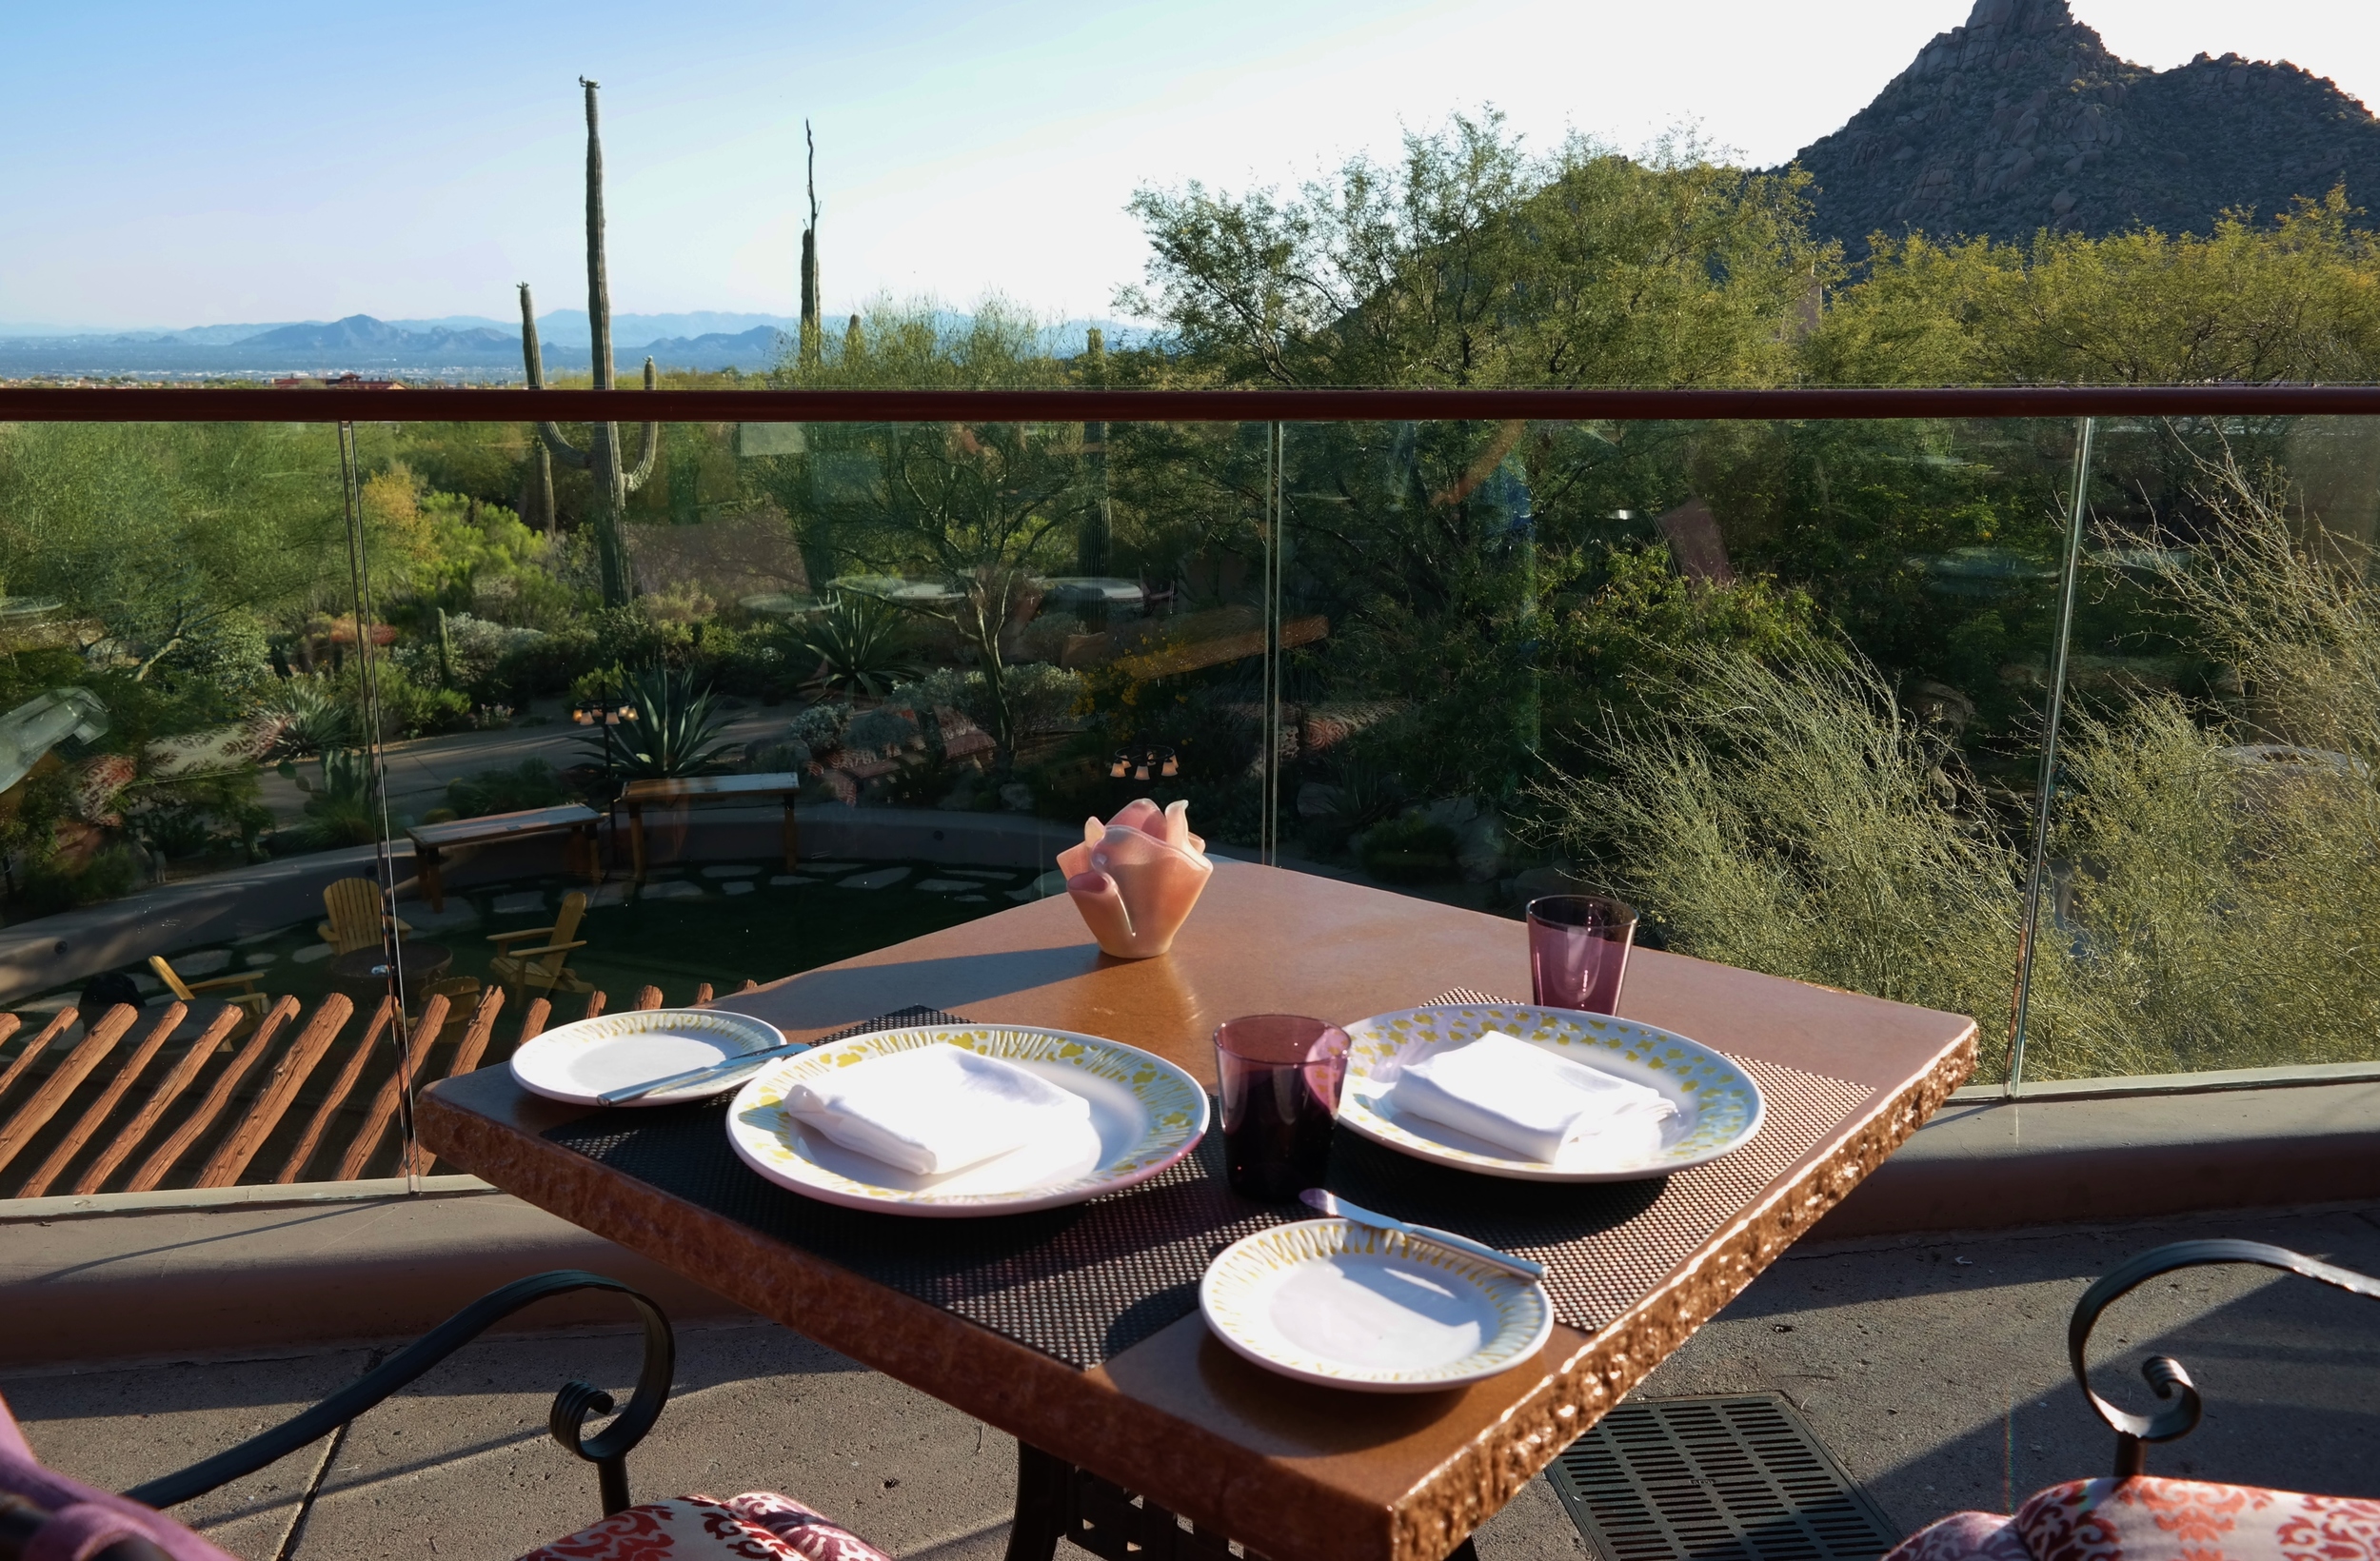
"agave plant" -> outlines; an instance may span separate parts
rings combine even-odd
[[[633,718],[606,729],[610,738],[593,740],[605,744],[617,743],[618,758],[607,758],[624,777],[635,779],[664,779],[700,774],[718,767],[724,745],[716,739],[728,717],[718,708],[708,685],[697,689],[691,673],[657,665],[626,677],[626,704],[634,708]]]
[[[327,678],[295,676],[277,681],[258,702],[255,714],[274,724],[268,756],[281,761],[286,775],[289,761],[302,758],[316,757],[353,743],[358,731],[353,707],[331,688]]]
[[[802,641],[803,648],[819,659],[820,666],[810,682],[848,701],[862,697],[880,698],[898,684],[919,675],[919,670],[899,640],[900,610],[873,598],[847,593],[841,595]]]

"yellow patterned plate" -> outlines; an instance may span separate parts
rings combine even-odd
[[[600,1094],[706,1067],[786,1043],[777,1027],[751,1016],[716,1009],[654,1009],[605,1015],[548,1029],[518,1049],[508,1064],[515,1080],[533,1093],[579,1105],[598,1105]],[[686,1086],[642,1097],[623,1104],[645,1107],[676,1104],[722,1094],[722,1084]]]
[[[1113,1040],[1055,1030],[960,1024],[901,1028],[854,1037],[767,1065],[745,1084],[729,1108],[726,1129],[736,1154],[762,1176],[792,1191],[832,1203],[899,1215],[959,1217],[1024,1212],[1085,1201],[1151,1178],[1190,1152],[1207,1128],[1208,1097],[1191,1075],[1160,1057]],[[915,1175],[839,1145],[792,1117],[783,1103],[795,1084],[873,1057],[939,1043],[952,1044],[1019,1064],[1091,1102],[1089,1121],[1077,1133],[1030,1144],[982,1163],[937,1176]]]
[[[1362,1136],[1415,1157],[1489,1176],[1541,1181],[1621,1181],[1663,1176],[1717,1158],[1749,1141],[1762,1124],[1766,1106],[1757,1085],[1739,1065],[1707,1046],[1662,1029],[1613,1017],[1517,1004],[1447,1004],[1379,1015],[1348,1026],[1349,1060],[1338,1122]],[[1663,1147],[1652,1159],[1615,1165],[1599,1156],[1593,1138],[1574,1141],[1556,1161],[1528,1160],[1448,1127],[1398,1111],[1389,1094],[1403,1066],[1494,1029],[1551,1052],[1660,1092],[1677,1107],[1677,1116],[1664,1125]]]
[[[1554,1309],[1542,1285],[1418,1235],[1386,1232],[1336,1217],[1275,1227],[1241,1239],[1216,1257],[1200,1282],[1200,1309],[1210,1328],[1230,1349],[1263,1367],[1309,1382],[1370,1393],[1421,1393],[1442,1390],[1499,1373],[1533,1357],[1550,1335]]]

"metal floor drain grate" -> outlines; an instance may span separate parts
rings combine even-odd
[[[1856,1489],[1791,1405],[1775,1393],[1626,1401],[1579,1437],[1547,1471],[1549,1481],[1584,1536],[1606,1561],[1873,1561],[1899,1541],[1897,1532],[1874,1503]]]

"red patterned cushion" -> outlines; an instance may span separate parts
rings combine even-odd
[[[630,1507],[589,1528],[528,1552],[521,1561],[709,1561],[731,1556],[748,1561],[891,1561],[881,1551],[801,1503],[774,1492],[751,1492],[725,1499],[696,1495]]]
[[[1910,1537],[1887,1555],[1883,1561],[2033,1561],[2011,1517],[1975,1512],[1961,1512],[1944,1518]]]
[[[2011,1519],[1974,1512],[1953,1514],[1906,1540],[1885,1561],[2380,1561],[2380,1502],[2154,1477],[2068,1482],[2037,1492]]]

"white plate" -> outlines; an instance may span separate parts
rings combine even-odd
[[[1764,1120],[1765,1103],[1757,1086],[1741,1066],[1707,1046],[1659,1028],[1613,1017],[1525,1005],[1449,1004],[1379,1015],[1348,1026],[1349,1060],[1338,1122],[1356,1133],[1418,1158],[1490,1176],[1517,1179],[1574,1182],[1636,1180],[1663,1176],[1717,1158],[1749,1141]],[[1601,1156],[1592,1137],[1572,1142],[1554,1162],[1526,1159],[1456,1130],[1399,1111],[1387,1097],[1403,1066],[1494,1029],[1553,1053],[1661,1092],[1678,1110],[1664,1126],[1662,1149],[1651,1159],[1616,1164]]]
[[[1370,1393],[1430,1393],[1497,1374],[1534,1356],[1550,1335],[1554,1309],[1541,1284],[1420,1237],[1332,1218],[1302,1221],[1257,1233],[1230,1246],[1213,1261],[1200,1283],[1200,1310],[1211,1330],[1233,1351],[1266,1368],[1304,1381]]]
[[[778,1028],[751,1016],[713,1009],[653,1009],[605,1015],[549,1029],[518,1048],[508,1064],[515,1080],[535,1094],[574,1104],[598,1105],[600,1094],[721,1062],[786,1043]],[[639,1097],[624,1105],[658,1106],[708,1097],[721,1093],[720,1085],[690,1086]]]
[[[823,1201],[901,1215],[965,1217],[1044,1209],[1084,1201],[1153,1177],[1191,1151],[1207,1127],[1208,1097],[1191,1075],[1162,1058],[1113,1040],[1056,1030],[958,1024],[896,1029],[851,1037],[767,1065],[744,1085],[728,1111],[727,1131],[736,1154],[769,1181]],[[1090,1119],[1077,1130],[953,1172],[931,1176],[909,1173],[838,1144],[792,1117],[783,1103],[795,1084],[874,1057],[945,1042],[1017,1063],[1091,1102]]]

